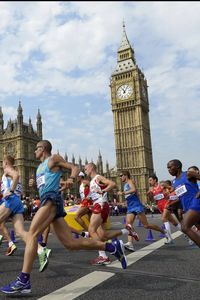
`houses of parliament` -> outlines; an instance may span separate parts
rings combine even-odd
[[[108,161],[103,169],[103,161],[100,151],[96,162],[98,173],[116,182],[119,190],[121,190],[121,184],[119,175],[122,170],[129,170],[131,177],[135,180],[141,200],[145,203],[148,186],[148,176],[153,173],[153,162],[151,140],[149,117],[149,101],[148,96],[147,81],[143,73],[136,63],[134,51],[128,39],[124,23],[123,26],[122,40],[117,52],[117,63],[115,68],[111,75],[110,81],[111,97],[111,107],[113,114],[116,160],[116,167],[110,171]],[[30,178],[34,177],[39,161],[36,160],[34,151],[38,141],[44,138],[42,132],[42,119],[39,109],[37,113],[36,126],[35,130],[30,118],[28,123],[24,123],[23,114],[23,109],[19,101],[16,119],[8,121],[7,125],[4,129],[4,121],[2,109],[0,106],[0,176],[3,172],[2,167],[2,162],[4,154],[9,154],[15,157],[15,165],[18,169],[22,180],[23,191],[26,196],[36,193],[29,185]],[[82,162],[81,158],[76,162],[73,155],[72,162],[78,165],[82,171],[88,159]],[[75,186],[71,193],[78,194],[78,186]],[[65,153],[64,159],[68,161],[68,157]],[[69,174],[63,174],[67,178]]]

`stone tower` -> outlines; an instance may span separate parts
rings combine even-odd
[[[34,130],[32,124],[30,117],[28,124],[23,122],[23,110],[20,101],[17,111],[17,119],[13,121],[10,119],[7,124],[7,128],[4,128],[4,122],[2,110],[0,106],[0,175],[1,177],[3,172],[2,165],[3,155],[8,154],[14,156],[15,160],[15,164],[20,174],[22,182],[23,190],[23,194],[28,195],[37,193],[31,189],[29,186],[29,180],[33,174],[35,175],[36,169],[39,163],[35,158],[35,154],[34,153],[37,142],[42,139],[42,125],[41,116],[38,110],[37,121],[37,131]]]
[[[146,192],[148,188],[148,177],[153,171],[153,164],[149,116],[149,103],[147,87],[147,81],[142,71],[141,71],[136,63],[134,51],[130,44],[126,34],[125,25],[123,24],[122,42],[118,50],[117,66],[111,76],[111,80],[110,84],[111,90],[111,100],[114,123],[114,129],[116,152],[116,158],[117,170],[119,174],[123,170],[129,170],[132,177],[136,182],[141,199],[144,203],[146,198]]]

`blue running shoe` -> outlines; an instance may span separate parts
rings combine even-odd
[[[0,288],[0,291],[7,294],[22,293],[26,294],[31,292],[31,287],[30,280],[29,280],[25,283],[22,282],[18,276],[17,279],[13,282],[6,286]]]
[[[114,239],[113,238],[112,243],[115,247],[115,249],[116,249],[114,253],[110,253],[113,255],[120,261],[123,269],[126,269],[127,267],[127,262],[125,254],[124,249],[123,241],[122,240]]]

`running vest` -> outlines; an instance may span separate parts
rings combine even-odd
[[[79,192],[81,199],[82,200],[86,198],[89,194],[89,186],[87,186],[89,185],[85,186],[84,182],[82,182],[79,188]]]
[[[155,201],[157,201],[161,200],[166,199],[166,196],[164,195],[162,185],[161,187],[158,183],[158,185],[152,188],[151,191],[153,193],[153,197]]]
[[[179,198],[181,201],[184,211],[187,211],[192,203],[193,197],[194,199],[196,195],[199,190],[198,185],[197,183],[193,183],[188,180],[187,176],[187,172],[182,172],[181,177],[179,178],[175,178],[172,182],[172,184],[175,189],[176,194]]]
[[[59,192],[60,186],[59,187],[60,181],[61,171],[53,172],[49,169],[48,165],[48,161],[50,157],[49,157],[41,163],[38,167],[36,173],[36,177],[37,187],[39,191],[40,197],[44,195],[45,193],[50,192]]]
[[[12,181],[13,182],[11,178],[4,175],[2,177],[1,187],[1,191],[3,195],[3,197],[4,197],[6,193],[10,191],[12,185]],[[16,195],[19,197],[21,197],[22,191],[22,185],[19,179],[19,183],[18,181],[15,191],[14,189],[15,196]]]
[[[98,191],[101,192],[106,186],[102,184],[98,183],[97,178],[99,176],[101,176],[97,174],[90,182],[90,196],[94,203],[102,203],[107,202],[107,193],[106,191],[103,195],[98,193]]]

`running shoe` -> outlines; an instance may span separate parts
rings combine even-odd
[[[134,246],[128,242],[125,244],[124,245],[125,249],[126,249],[133,252],[135,251]]]
[[[127,223],[126,228],[129,232],[129,234],[128,235],[133,237],[136,241],[139,241],[139,237],[136,231],[133,230],[131,225],[129,223],[128,225]]]
[[[91,261],[89,262],[93,265],[107,265],[111,263],[110,259],[108,258],[110,257],[105,258],[101,256],[98,256],[98,257]]]
[[[30,280],[29,280],[25,283],[22,282],[18,276],[17,279],[13,282],[6,286],[0,288],[0,292],[1,290],[2,292],[7,294],[22,293],[26,294],[31,292],[31,287]]]
[[[41,252],[43,253],[38,254],[39,262],[39,272],[40,272],[44,271],[48,264],[48,259],[45,249]]]
[[[122,240],[114,239],[112,241],[113,246],[115,246],[115,252],[111,253],[113,255],[120,261],[123,269],[126,269],[127,267],[127,263],[125,254],[124,249],[123,242]]]
[[[13,246],[8,247],[6,252],[5,255],[8,256],[12,255],[16,250],[17,248],[18,247],[14,244],[11,245]]]
[[[174,241],[171,239],[167,240],[164,244],[169,245],[174,244]]]
[[[1,245],[3,240],[3,236],[1,234],[0,236],[0,245]]]

